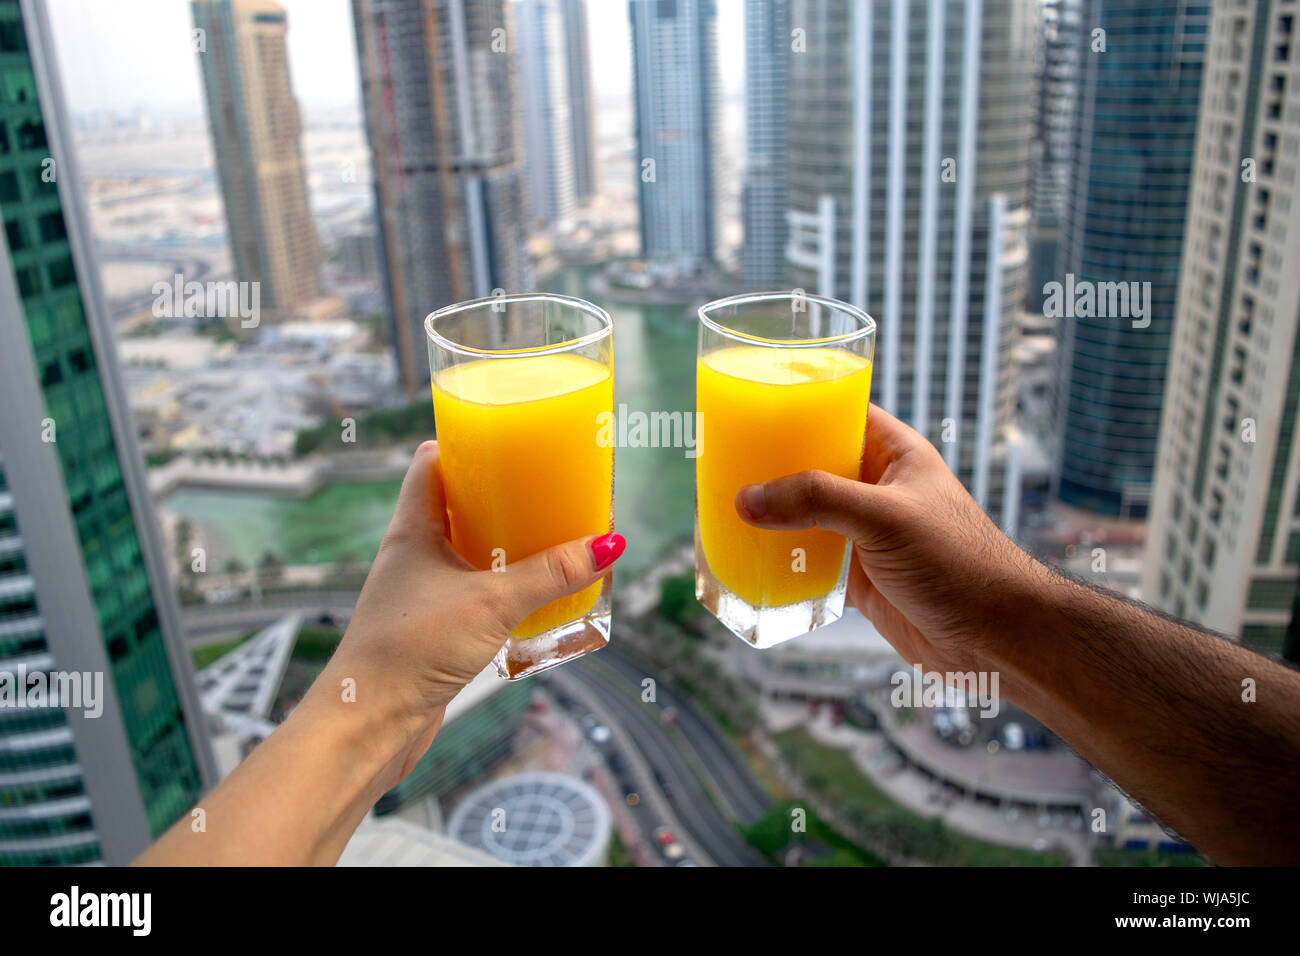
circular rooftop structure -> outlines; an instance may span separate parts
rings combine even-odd
[[[590,866],[603,864],[611,830],[611,814],[599,792],[582,780],[565,774],[538,771],[521,773],[492,782],[472,792],[458,806],[448,822],[447,833],[452,839],[504,862],[522,866]]]

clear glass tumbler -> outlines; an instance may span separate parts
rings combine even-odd
[[[696,467],[696,593],[701,603],[736,635],[757,648],[770,647],[837,620],[843,612],[850,557],[845,537],[823,529],[766,530],[745,523],[734,508],[737,494],[742,487],[810,469],[859,478],[868,409],[876,326],[872,318],[854,305],[797,291],[733,296],[700,307],[696,394],[701,436]]]
[[[550,294],[503,295],[460,303],[432,312],[426,320],[435,416],[452,546],[473,567],[508,573],[510,564],[568,540],[613,530],[613,446],[600,438],[600,424],[613,415],[612,320],[607,312],[582,299]],[[612,573],[586,590],[543,606],[522,622],[493,661],[502,677],[515,680],[605,646],[610,634]]]

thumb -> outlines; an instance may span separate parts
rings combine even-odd
[[[817,527],[837,532],[858,544],[869,546],[893,521],[898,510],[888,499],[888,493],[879,486],[817,470],[810,470],[759,484],[746,486],[738,492],[735,502],[737,513],[748,523],[766,529],[796,530]]]
[[[610,533],[604,535],[578,539],[556,546],[509,565],[505,578],[504,602],[518,620],[557,598],[577,593],[601,580],[625,549],[627,543],[621,534]]]

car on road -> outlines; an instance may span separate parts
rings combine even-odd
[[[660,826],[654,830],[654,838],[659,845],[664,856],[671,861],[682,859],[685,854],[685,849],[676,839],[675,835],[665,826]]]
[[[627,769],[626,762],[621,753],[614,751],[607,755],[606,760],[610,770],[616,775],[621,777],[626,775]]]
[[[656,783],[665,796],[671,799],[673,795],[673,789],[670,782],[660,770],[656,769],[654,775]]]

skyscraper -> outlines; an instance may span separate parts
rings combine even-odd
[[[630,0],[633,54],[640,222],[642,255],[649,259],[692,265],[713,261],[717,242],[716,201],[716,173],[717,139],[721,135],[719,78],[716,49],[716,8],[714,0]]]
[[[1213,3],[1183,259],[1163,413],[1143,577],[1143,597],[1154,605],[1276,653],[1283,649],[1300,567],[1300,287],[1300,195],[1296,143],[1300,138],[1296,32],[1300,11],[1283,3],[1237,4]]]
[[[1028,302],[1031,309],[1041,311],[1044,296],[1043,289],[1055,276],[1064,206],[1069,184],[1071,143],[1077,101],[1080,57],[1081,0],[1043,0],[1040,23],[1038,56],[1037,138],[1035,143],[1031,223],[1031,262]]]
[[[1080,290],[1081,304],[1064,295],[1060,327],[1056,492],[1065,503],[1105,515],[1142,517],[1147,511],[1174,319],[1210,5],[1182,0],[1085,0],[1079,33],[1080,75],[1069,173],[1070,191],[1065,204],[1055,280],[1066,290]]]
[[[752,289],[776,289],[784,285],[787,269],[785,261],[787,194],[787,73],[793,42],[789,18],[789,0],[745,0],[746,138],[746,162],[742,199],[744,242],[741,259],[742,279]]]
[[[574,198],[578,202],[585,202],[594,196],[598,189],[596,158],[593,92],[589,51],[589,39],[586,0],[559,0],[564,24],[564,60],[567,66],[569,95],[570,137],[573,153]]]
[[[198,56],[205,89],[209,122],[236,273],[240,282],[259,282],[261,308],[273,318],[293,317],[305,304],[321,295],[321,256],[307,192],[301,149],[302,126],[298,105],[291,88],[286,42],[287,25],[284,8],[270,0],[191,0],[194,25],[199,29]]]
[[[558,0],[515,0],[513,7],[519,61],[520,101],[531,211],[535,221],[554,227],[572,216],[575,195],[573,127],[570,114],[569,71],[565,62],[566,49],[564,25]]]
[[[0,71],[6,79],[0,107],[0,207],[6,226],[0,254],[0,371],[6,402],[0,421],[0,673],[78,675],[83,690],[102,679],[102,715],[72,706],[0,707],[0,864],[126,863],[191,806],[215,776],[150,501],[84,215],[75,195],[77,177],[48,20],[36,0],[0,0]]]
[[[862,305],[879,323],[873,398],[932,439],[980,503],[1014,532],[1016,481],[1005,481],[1007,457],[1016,455],[1014,351],[1027,272],[1035,0],[985,0],[967,3],[914,0],[808,0],[791,4],[790,28],[805,31],[807,49],[789,58],[789,258],[794,285]]]
[[[499,288],[511,293],[529,289],[532,271],[525,248],[526,198],[517,146],[513,52],[508,51],[503,0],[352,0],[363,100],[375,174],[376,205],[395,349],[404,386],[411,398],[423,394],[429,375],[423,320],[430,311],[461,300],[489,295]]]

